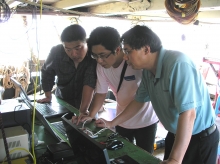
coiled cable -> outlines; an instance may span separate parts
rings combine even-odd
[[[195,22],[198,15],[198,13],[200,6],[201,3],[200,0],[165,0],[165,4],[166,10],[169,16],[178,22],[182,24],[189,24]]]
[[[11,15],[10,9],[6,2],[4,1],[6,0],[0,0],[0,23],[4,23],[5,22],[10,18],[10,13]]]

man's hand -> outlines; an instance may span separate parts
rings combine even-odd
[[[49,98],[45,97],[45,98],[37,100],[38,103],[50,103],[51,102],[51,98]]]
[[[52,99],[52,94],[49,90],[48,92],[45,92],[45,98],[37,100],[38,103],[50,103]]]
[[[72,119],[72,123],[76,124],[77,125],[81,122],[83,122],[87,120],[92,120],[92,118],[87,114],[81,114],[81,112],[79,116],[73,116]]]
[[[181,162],[179,162],[173,159],[167,159],[169,160],[165,160],[160,163],[161,164],[181,164]]]
[[[104,127],[111,128],[111,121],[107,121],[107,120],[101,118],[101,119],[96,120],[95,123],[97,127],[103,127],[106,128]]]
[[[83,111],[83,112],[79,110],[79,117],[88,116],[89,115],[89,111],[87,110],[88,111]]]

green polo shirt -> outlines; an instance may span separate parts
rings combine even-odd
[[[157,115],[164,126],[169,132],[176,133],[179,115],[183,112],[193,108],[195,108],[196,112],[196,119],[194,125],[193,134],[196,134],[209,127],[214,124],[215,120],[215,116],[214,111],[211,104],[210,98],[207,87],[200,72],[197,70],[196,66],[190,58],[186,55],[180,52],[176,51],[166,50],[162,47],[159,54],[158,60],[155,77],[150,71],[146,70],[143,71],[142,81],[137,91],[136,95],[135,100],[139,102],[144,102],[151,101]]]

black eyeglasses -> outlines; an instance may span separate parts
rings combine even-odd
[[[98,58],[102,59],[103,60],[107,58],[112,54],[114,53],[112,52],[108,53],[110,54],[104,55],[97,55],[93,53],[91,55],[92,58],[98,60]]]

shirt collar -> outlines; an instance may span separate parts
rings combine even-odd
[[[71,61],[71,60],[67,54],[66,53],[63,45],[61,44],[60,43],[61,49],[61,53],[63,57],[62,58],[63,61],[68,61],[66,62],[70,61]]]
[[[155,78],[160,78],[161,77],[162,67],[162,62],[166,51],[162,46],[161,49],[160,48],[159,53],[157,65]]]
[[[66,55],[66,51],[65,54],[63,58],[63,61],[71,61],[71,60],[67,54]]]

